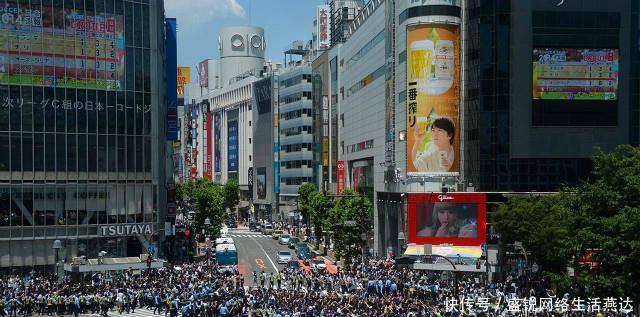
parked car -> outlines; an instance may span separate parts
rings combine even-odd
[[[278,264],[285,264],[292,260],[292,255],[290,251],[286,250],[283,250],[278,252],[277,260]]]
[[[262,228],[262,233],[265,235],[271,235],[273,231],[273,226],[270,224],[264,224]]]
[[[278,239],[278,243],[282,245],[288,245],[291,237],[287,234],[281,234]]]
[[[259,224],[257,224],[253,222],[251,224],[250,222],[249,229],[251,231],[256,231],[256,229],[258,225]]]
[[[294,249],[296,244],[301,241],[300,240],[300,239],[296,237],[291,237],[289,240],[288,244],[288,248],[290,249]]]
[[[302,242],[298,242],[295,246],[295,251],[297,256],[301,258],[302,258],[302,253],[305,251],[309,250],[309,248],[306,243]]]
[[[315,271],[323,271],[327,268],[325,263],[324,260],[318,259],[313,259],[310,264],[311,269]]]
[[[297,261],[294,260],[290,261],[286,264],[286,268],[295,270],[300,268],[300,263]]]
[[[262,226],[259,224],[255,224],[255,229],[253,231],[257,232],[261,232],[262,230]]]
[[[237,222],[233,221],[232,222],[228,222],[230,223],[226,226],[229,228],[237,228]]]
[[[317,255],[314,251],[308,250],[307,251],[303,253],[302,258],[303,262],[307,265],[310,265],[311,261],[317,257]]]

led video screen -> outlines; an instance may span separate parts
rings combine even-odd
[[[587,49],[565,48],[534,48],[533,53],[533,81],[532,98],[542,100],[596,100],[600,101],[617,100],[619,56],[619,49]]]

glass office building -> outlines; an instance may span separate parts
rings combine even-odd
[[[138,256],[149,244],[157,241],[165,194],[165,158],[162,59],[164,48],[164,15],[162,1],[149,0],[7,0],[0,3],[0,267],[38,266],[54,263],[53,240],[60,239],[64,247],[59,257],[70,259],[76,256],[96,257],[98,252],[106,251],[109,256]]]

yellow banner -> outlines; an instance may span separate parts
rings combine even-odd
[[[178,95],[184,95],[184,89],[185,85],[191,83],[191,71],[190,67],[177,67],[177,91]]]
[[[460,88],[459,69],[459,27],[454,25],[436,24],[409,26],[407,32],[407,149],[408,156],[407,167],[407,174],[457,174],[460,168],[459,155],[459,134],[460,130],[459,119]]]

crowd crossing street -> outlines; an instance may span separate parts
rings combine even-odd
[[[215,266],[209,271],[206,262],[186,264],[145,271],[138,275],[126,270],[107,283],[99,279],[88,279],[81,282],[72,282],[68,278],[58,285],[52,276],[8,276],[1,281],[2,298],[0,305],[0,316],[144,316],[174,317],[179,316],[269,316],[282,317],[303,316],[307,317],[320,316],[415,316],[536,316],[635,316],[633,300],[621,298],[614,301],[602,299],[597,303],[592,299],[581,299],[568,294],[557,296],[543,287],[531,288],[520,287],[522,280],[509,278],[502,283],[481,284],[473,277],[459,276],[457,283],[432,272],[399,268],[390,259],[372,259],[364,263],[357,263],[336,273],[283,269],[277,273],[253,272],[244,277],[236,268],[232,273],[218,273]]]

